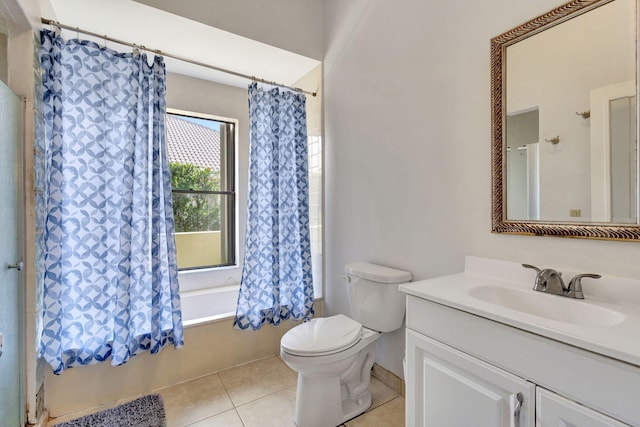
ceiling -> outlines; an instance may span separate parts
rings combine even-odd
[[[49,0],[55,17],[46,17],[64,24],[150,48],[236,72],[288,85],[292,85],[318,65],[319,61],[225,31],[158,9],[129,0]],[[244,87],[248,86],[249,80],[166,57],[167,72],[182,74],[233,86]],[[108,46],[118,50],[130,49],[107,41]],[[73,32],[65,31],[64,35],[68,38],[77,37]],[[104,40],[94,40],[103,45]],[[302,88],[312,90],[317,88]]]

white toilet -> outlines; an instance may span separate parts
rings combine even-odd
[[[298,427],[334,427],[364,412],[371,404],[371,396],[368,389],[371,370],[375,360],[375,343],[381,332],[390,332],[401,328],[405,312],[405,296],[398,291],[398,285],[412,280],[409,272],[363,262],[346,264],[345,268],[351,318],[341,314],[325,318],[316,318],[293,328],[282,337],[280,353],[283,361],[298,373],[295,420]]]

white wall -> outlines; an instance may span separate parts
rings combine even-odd
[[[322,96],[322,65],[319,65],[292,86],[308,88],[317,94],[314,96],[306,96],[307,135],[309,142],[309,152],[308,156],[309,162],[309,219],[312,262],[312,271],[315,299],[323,297],[323,203],[324,199],[323,188],[323,156],[322,149],[323,121],[322,113],[323,109]]]
[[[326,221],[326,243],[325,308],[328,315],[340,312],[347,313],[346,293],[339,279],[345,263],[355,260],[367,260],[409,270],[417,280],[462,271],[465,254],[585,271],[636,277],[640,276],[640,244],[632,243],[491,234],[490,101],[489,39],[559,5],[562,1],[489,0],[482,2],[460,0],[428,2],[405,0],[390,2],[379,0],[325,0],[325,61]],[[378,362],[401,376],[402,332],[394,334],[379,346]]]
[[[322,59],[323,48],[321,35],[322,27],[322,1],[316,0],[271,0],[267,1],[245,0],[226,1],[222,0],[193,0],[185,1],[163,0],[135,0],[135,1],[233,33],[318,60]],[[260,64],[255,64],[258,69]],[[256,75],[260,74],[257,69]]]
[[[40,26],[42,17],[53,19],[55,19],[55,15],[52,8],[49,0],[3,0],[9,4],[13,4],[20,8],[20,15],[21,13],[34,29]]]

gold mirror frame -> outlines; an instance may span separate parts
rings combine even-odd
[[[504,108],[506,101],[504,87],[506,80],[506,48],[519,41],[610,2],[615,0],[574,0],[548,12],[498,36],[491,39],[491,73],[492,131],[492,233],[501,233],[597,239],[636,241],[640,241],[640,225],[620,225],[605,223],[562,223],[546,221],[511,221],[506,218],[506,184],[505,180],[506,158],[504,154]],[[638,75],[638,62],[636,57],[636,76]],[[636,93],[638,93],[638,86],[636,77]]]

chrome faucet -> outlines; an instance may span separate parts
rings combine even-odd
[[[581,274],[577,275],[571,279],[568,286],[566,287],[562,278],[562,273],[550,268],[543,269],[527,264],[522,264],[522,267],[534,269],[537,273],[534,285],[532,290],[578,299],[584,299],[581,280],[584,277],[599,279],[601,276],[597,274]]]
[[[564,282],[562,278],[562,273],[550,268],[542,269],[532,265],[526,264],[522,264],[523,267],[533,269],[537,272],[534,285],[533,290],[559,295],[564,295],[566,290]]]

